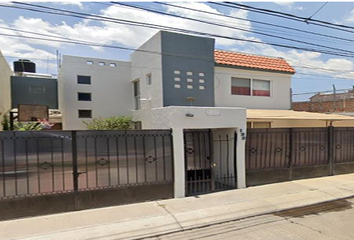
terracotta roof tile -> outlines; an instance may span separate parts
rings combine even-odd
[[[223,65],[227,65],[231,66],[251,68],[267,70],[283,72],[294,74],[295,70],[283,59],[279,58],[275,58],[248,54],[233,52],[218,50],[214,50],[215,63]]]

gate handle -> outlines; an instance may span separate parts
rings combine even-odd
[[[212,164],[211,162],[211,166],[212,168],[217,166],[217,163],[213,162]]]

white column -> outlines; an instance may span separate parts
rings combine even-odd
[[[243,140],[241,134],[240,129],[237,129],[237,145],[236,143],[237,151],[237,157],[236,155],[237,163],[236,161],[237,167],[237,188],[245,188],[246,186],[246,176],[245,157],[245,144],[246,140]],[[246,134],[246,126],[243,128],[242,129],[243,133]]]
[[[172,130],[173,138],[173,142],[174,164],[174,197],[176,198],[180,198],[185,197],[185,163],[184,146],[184,142],[183,129],[179,128],[174,128]]]

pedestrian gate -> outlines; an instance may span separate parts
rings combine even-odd
[[[234,149],[234,139],[227,135],[217,135],[215,140],[213,140],[213,135],[210,129],[203,129],[201,130],[185,130],[184,133],[185,155],[186,177],[186,195],[193,195],[231,189],[235,188],[236,184],[235,172],[236,172],[235,166]]]

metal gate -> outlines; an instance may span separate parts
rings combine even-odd
[[[235,167],[235,161],[234,154],[230,154],[230,151],[234,151],[233,139],[228,135],[217,135],[215,140],[210,129],[202,129],[200,130],[185,130],[184,133],[185,155],[186,177],[186,195],[194,195],[236,188]]]
[[[0,132],[0,220],[29,216],[46,214],[101,207],[173,197],[173,171],[172,136],[170,130],[130,130],[128,131],[72,131]]]

